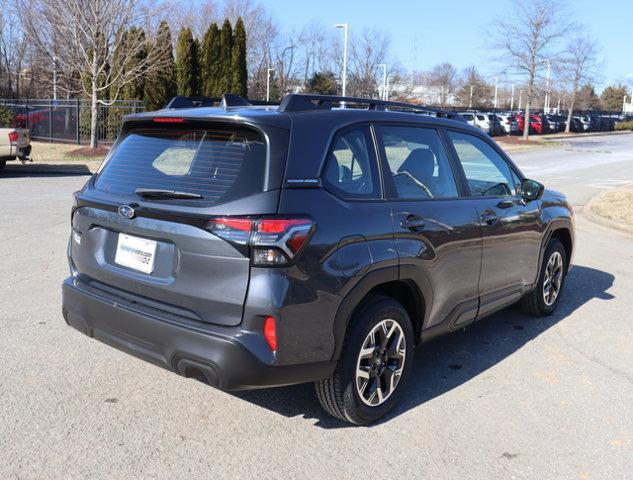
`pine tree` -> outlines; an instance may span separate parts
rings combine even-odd
[[[119,94],[119,99],[124,100],[139,100],[144,98],[145,75],[141,75],[134,80],[124,85]],[[136,51],[132,59],[128,59],[126,65],[128,70],[136,68],[145,61],[147,54],[147,47],[145,47]],[[140,41],[146,44],[144,29],[133,27],[126,33],[126,37],[133,45]],[[130,53],[123,49],[123,54],[127,56]]]
[[[197,43],[194,39],[190,28],[183,28],[179,35],[176,50],[176,75],[177,91],[178,95],[191,96],[198,95],[199,91],[198,83],[199,77],[199,65]]]
[[[163,108],[170,99],[175,95],[176,85],[174,80],[175,76],[175,66],[173,54],[173,48],[169,26],[164,19],[160,24],[156,36],[156,40],[149,50],[149,61],[150,65],[165,61],[167,65],[165,68],[148,76],[145,86],[145,93],[144,97],[146,110],[154,110]]]
[[[235,28],[232,56],[232,92],[246,99],[248,93],[247,88],[248,78],[247,74],[246,51],[246,31],[241,17],[238,17]]]
[[[200,55],[199,66],[200,64],[200,94],[207,96],[218,96],[218,82],[220,70],[219,43],[220,33],[217,24],[212,23],[205,34],[199,51]]]
[[[233,47],[233,30],[229,19],[227,18],[224,22],[220,34],[219,48],[220,52],[220,74],[218,80],[218,96],[231,92],[233,85],[232,53]]]

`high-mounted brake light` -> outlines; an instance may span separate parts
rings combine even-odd
[[[185,123],[185,119],[182,117],[155,117],[154,116],[153,121],[157,123]]]
[[[12,143],[14,143],[18,141],[19,136],[17,131],[11,131],[8,135],[9,141]]]
[[[276,266],[288,264],[309,240],[314,230],[314,223],[308,218],[267,217],[256,219],[245,217],[215,217],[208,222],[207,229],[212,233],[229,242],[239,245],[251,247],[251,259],[253,265],[262,266]]]

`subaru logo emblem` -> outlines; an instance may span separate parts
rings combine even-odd
[[[118,213],[123,217],[129,219],[133,218],[135,214],[135,211],[131,206],[127,205],[122,205],[118,207]]]

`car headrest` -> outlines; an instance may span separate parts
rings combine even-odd
[[[433,153],[430,149],[420,148],[412,150],[405,160],[398,169],[398,173],[406,171],[411,175],[418,180],[423,181],[432,177],[435,167],[435,157]]]

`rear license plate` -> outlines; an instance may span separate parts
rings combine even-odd
[[[157,242],[121,233],[119,233],[116,253],[115,258],[115,262],[120,265],[148,274],[152,273],[154,266],[154,262]]]

